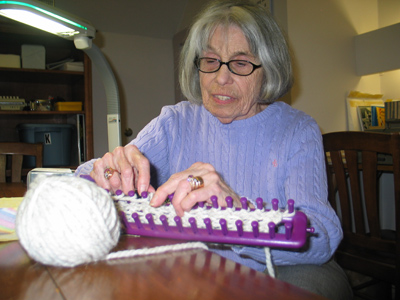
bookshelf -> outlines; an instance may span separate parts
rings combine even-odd
[[[33,45],[41,45],[45,46],[46,64],[61,61],[67,58],[71,58],[75,61],[83,62],[84,71],[70,71],[39,69],[9,68],[0,67],[0,96],[18,97],[29,101],[39,99],[59,98],[69,102],[77,101],[83,103],[81,111],[38,111],[0,110],[0,142],[7,142],[20,141],[17,129],[18,124],[73,124],[76,130],[72,133],[71,149],[69,149],[71,156],[70,166],[61,166],[75,168],[82,161],[93,158],[93,126],[92,103],[92,83],[91,62],[88,56],[81,51],[76,49],[72,42],[13,21],[0,17],[0,54],[10,54],[21,55],[21,48],[22,44]]]

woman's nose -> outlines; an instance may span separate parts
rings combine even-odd
[[[229,67],[225,64],[220,67],[220,68],[216,73],[216,81],[221,85],[223,85],[228,84],[232,82],[232,75],[233,75],[228,68]]]

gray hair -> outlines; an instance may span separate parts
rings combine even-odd
[[[261,62],[263,73],[263,81],[258,102],[269,104],[281,97],[291,88],[293,81],[292,69],[290,56],[286,41],[278,25],[266,9],[251,3],[243,1],[232,0],[212,1],[199,15],[192,26],[188,36],[183,47],[180,58],[180,72],[179,79],[183,95],[192,103],[201,104],[202,100],[199,77],[199,72],[194,62],[209,45],[209,41],[217,26],[238,26],[243,32],[248,41],[251,53]]]

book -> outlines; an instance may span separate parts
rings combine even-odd
[[[372,121],[371,119],[372,125],[373,126],[385,128],[385,107],[377,106],[371,106],[371,113]]]
[[[369,129],[372,125],[372,111],[371,106],[358,106],[357,108],[357,112],[358,116],[359,124],[361,131],[364,131]]]
[[[347,127],[349,131],[362,131],[363,129],[361,125],[358,111],[358,107],[384,106],[384,102],[382,98],[384,96],[381,94],[370,94],[362,93],[357,91],[353,91],[349,93],[349,94],[346,100],[347,120]]]
[[[399,120],[400,118],[400,101],[392,100],[388,100],[384,103],[385,109],[385,120],[388,121]]]

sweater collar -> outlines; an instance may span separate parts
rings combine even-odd
[[[286,105],[284,102],[278,101],[271,104],[261,112],[249,118],[240,120],[236,120],[228,124],[223,124],[214,116],[208,111],[207,111],[203,105],[201,105],[201,108],[208,117],[210,122],[214,125],[220,127],[224,129],[231,129],[251,126],[263,123],[265,124],[272,116],[278,114],[281,109],[282,105]]]

